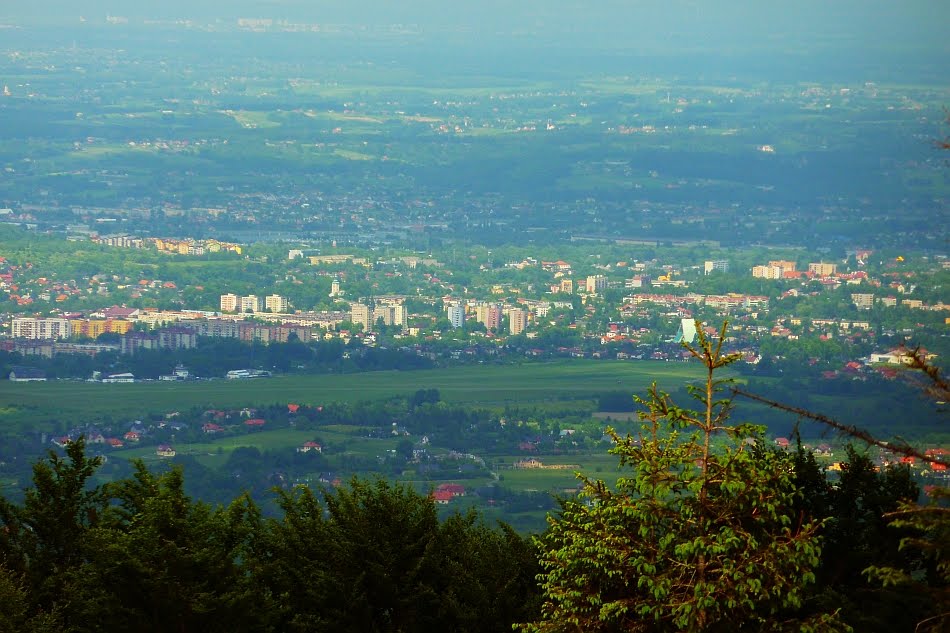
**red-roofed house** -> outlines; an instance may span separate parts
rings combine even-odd
[[[213,434],[218,433],[224,431],[224,427],[214,423],[207,423],[202,426],[202,431],[207,434]]]
[[[318,452],[322,452],[322,447],[319,443],[312,441],[307,441],[301,446],[297,447],[297,452],[306,453],[312,451]]]
[[[458,496],[465,496],[465,489],[463,485],[450,483],[440,484],[436,489],[436,492],[446,492],[450,493],[453,497]]]
[[[438,504],[442,505],[446,505],[452,500],[453,496],[451,492],[442,491],[438,491],[438,490],[431,493],[431,498]]]
[[[245,426],[252,428],[256,427],[257,428],[263,427],[265,423],[265,420],[260,418],[250,418],[244,422]]]

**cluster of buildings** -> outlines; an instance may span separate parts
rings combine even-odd
[[[785,260],[772,260],[766,265],[760,265],[752,267],[752,274],[753,278],[774,279],[780,279],[823,278],[834,276],[837,271],[837,265],[833,263],[816,262],[808,264],[807,270],[801,271],[797,270],[797,262]]]
[[[11,319],[11,336],[15,338],[35,340],[46,339],[64,339],[84,337],[94,339],[105,333],[125,334],[132,330],[134,325],[131,321],[111,318],[103,319],[75,318],[76,319],[51,317],[47,318],[20,317]]]
[[[231,252],[237,254],[243,254],[243,247],[239,244],[221,241],[213,239],[206,240],[141,237],[126,235],[112,235],[108,236],[93,236],[89,239],[94,243],[123,248],[154,248],[162,252],[174,254],[200,256],[208,253]]]
[[[350,304],[350,321],[356,325],[362,325],[364,331],[371,331],[374,325],[381,322],[386,326],[397,326],[405,329],[408,325],[406,308],[401,297],[382,297],[376,299],[372,304],[357,302]]]
[[[145,310],[113,307],[97,314],[103,318],[83,318],[70,315],[59,317],[14,317],[11,322],[11,337],[0,341],[0,349],[19,352],[26,355],[39,355],[49,357],[62,353],[86,354],[91,356],[108,351],[130,354],[149,349],[190,349],[196,346],[198,336],[233,338],[248,342],[286,342],[294,338],[306,343],[315,337],[315,330],[331,330],[348,318],[345,312],[302,313],[293,315],[267,314],[272,323],[245,320],[238,315],[216,315],[212,313]],[[117,334],[117,342],[102,342],[94,339],[106,332]],[[146,326],[147,330],[136,330],[136,323]]]
[[[624,303],[621,309],[621,315],[627,313],[632,314],[632,309],[643,304],[650,304],[666,308],[706,305],[722,313],[728,313],[739,309],[752,310],[767,310],[769,306],[769,298],[761,295],[751,295],[736,293],[731,293],[724,295],[705,295],[694,293],[689,293],[684,295],[664,294],[651,294],[641,293],[624,297]]]
[[[475,321],[484,325],[486,329],[498,332],[501,328],[504,316],[508,318],[508,330],[511,335],[519,335],[527,328],[530,316],[526,309],[519,307],[507,307],[500,303],[490,302],[475,302],[473,306],[460,301],[452,301],[445,304],[446,315],[453,329],[464,327],[467,317],[472,316]]]
[[[285,297],[275,294],[265,296],[263,304],[260,297],[256,295],[239,296],[231,293],[220,295],[220,311],[226,313],[257,313],[265,311],[272,313],[286,313],[291,305]]]

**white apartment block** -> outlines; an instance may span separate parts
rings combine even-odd
[[[288,300],[280,295],[274,294],[266,297],[265,300],[265,309],[273,313],[284,313],[288,311],[289,305]]]
[[[70,327],[70,323],[67,319],[59,318],[47,318],[43,319],[33,318],[13,318],[11,330],[13,338],[40,339],[68,339],[71,333]]]
[[[405,306],[401,304],[380,304],[375,306],[372,316],[372,320],[374,324],[381,319],[384,325],[389,326],[406,326],[406,313]]]
[[[235,312],[237,311],[239,299],[237,295],[233,294],[225,294],[220,296],[220,310],[223,312]]]
[[[351,303],[350,321],[355,324],[359,324],[363,326],[363,331],[368,331],[370,328],[370,311],[367,305],[360,303]]]
[[[463,305],[456,304],[454,305],[449,305],[447,309],[447,317],[452,327],[456,329],[464,326],[465,318],[465,309]]]
[[[393,324],[405,327],[407,324],[407,310],[403,304],[398,304],[400,305],[393,306]]]
[[[261,312],[261,302],[259,297],[255,295],[248,295],[240,298],[240,309],[242,313],[250,312],[254,313]]]

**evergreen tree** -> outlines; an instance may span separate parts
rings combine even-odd
[[[279,503],[284,517],[268,523],[262,548],[256,552],[253,564],[264,594],[271,596],[276,609],[275,629],[285,631],[344,632],[411,632],[416,631],[509,632],[513,622],[536,615],[535,551],[530,544],[504,525],[500,530],[487,527],[473,515],[455,515],[440,524],[433,500],[408,488],[379,480],[369,481],[353,479],[348,486],[327,493],[322,500],[307,487],[280,493]]]
[[[86,455],[84,438],[80,437],[67,445],[65,458],[50,450],[48,461],[37,462],[33,468],[33,487],[27,490],[21,507],[0,498],[0,566],[24,578],[24,588],[28,601],[27,610],[31,618],[62,618],[65,626],[69,628],[75,602],[71,594],[72,580],[84,562],[84,549],[89,532],[98,525],[109,500],[102,489],[92,485],[91,479],[101,463],[101,458],[91,458]]]
[[[141,462],[136,462],[133,477],[107,486],[114,501],[97,528],[91,531],[87,539],[86,564],[75,590],[96,609],[87,609],[84,620],[96,624],[88,630],[134,630],[142,632],[181,631],[261,631],[268,601],[253,591],[243,566],[261,526],[258,510],[248,498],[242,496],[226,508],[214,509],[185,495],[182,471],[176,468],[160,475],[150,473]]]
[[[814,583],[821,552],[818,536],[819,523],[796,514],[791,458],[760,447],[761,427],[728,424],[732,403],[721,396],[723,381],[713,375],[737,357],[721,353],[725,325],[717,341],[710,340],[699,327],[698,347],[687,349],[706,367],[706,381],[690,391],[702,406],[698,413],[678,406],[654,385],[642,403],[642,428],[638,437],[621,437],[612,431],[613,452],[630,472],[618,480],[614,490],[602,481],[582,478],[584,489],[578,500],[563,501],[560,515],[551,518],[549,531],[540,538],[543,601],[541,621],[520,626],[530,632],[589,631],[699,631],[846,630],[832,613],[797,622],[787,614],[802,605],[807,585]]]

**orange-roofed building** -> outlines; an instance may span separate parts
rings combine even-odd
[[[437,490],[431,493],[431,498],[438,504],[443,505],[447,505],[452,499],[454,495],[450,492]]]

